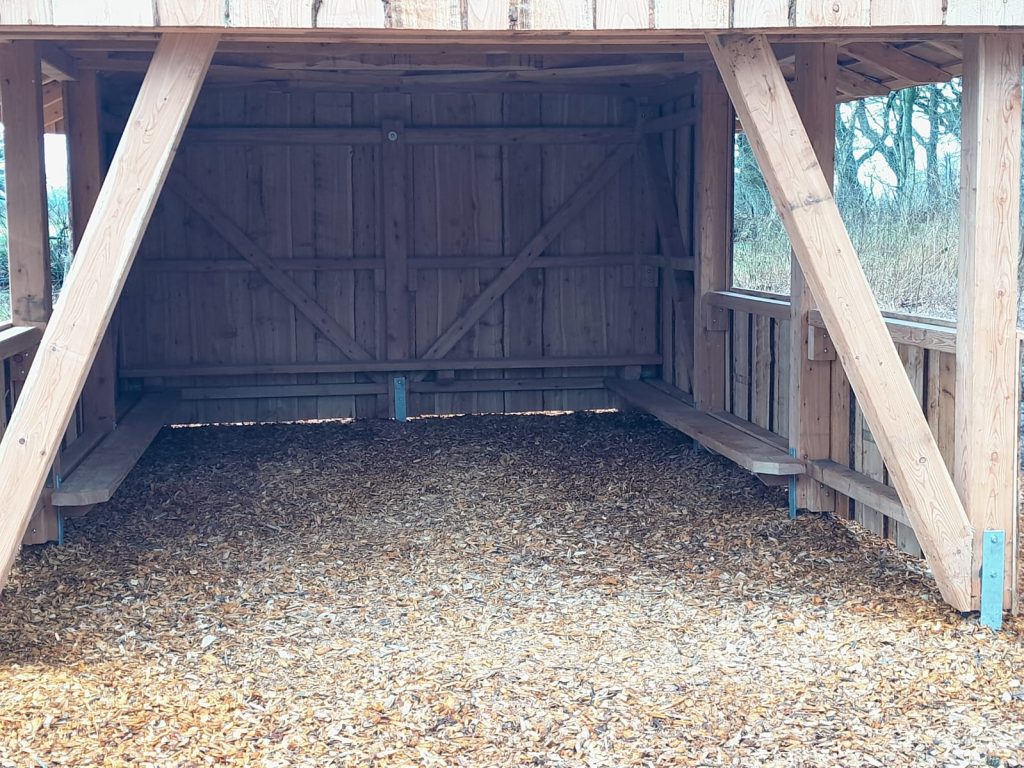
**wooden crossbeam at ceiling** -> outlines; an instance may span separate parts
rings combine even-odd
[[[859,60],[872,64],[896,78],[911,83],[934,83],[947,82],[953,77],[949,72],[887,43],[865,42],[861,43],[846,44],[842,48],[843,52]]]

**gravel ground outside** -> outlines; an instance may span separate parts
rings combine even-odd
[[[1014,766],[1024,761],[1024,624],[1015,618],[997,635],[945,608],[920,564],[845,523],[816,515],[787,520],[784,497],[722,460],[691,448],[683,436],[639,415],[584,414],[563,416],[481,417],[262,427],[217,427],[165,430],[112,502],[68,525],[66,546],[27,549],[0,601],[0,766],[678,766]]]

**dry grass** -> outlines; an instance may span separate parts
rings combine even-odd
[[[69,526],[67,546],[29,550],[0,600],[0,765],[500,766],[951,766],[1016,764],[1024,742],[1024,654],[1019,620],[998,636],[945,609],[916,562],[834,520],[810,516],[788,521],[782,496],[645,417],[612,414],[557,417],[487,417],[344,425],[185,429],[164,432],[113,502]]]

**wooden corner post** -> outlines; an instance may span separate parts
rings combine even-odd
[[[987,531],[1004,531],[1003,564],[1004,607],[1010,607],[1014,591],[1017,493],[1018,395],[1019,360],[1016,327],[1017,320],[1021,145],[1021,38],[1012,34],[972,34],[965,37],[963,85],[961,191],[961,229],[957,349],[954,474],[960,497],[975,531],[972,596],[976,606],[980,601],[979,574],[982,568],[983,534]]]
[[[809,352],[809,314],[816,306],[798,259],[794,257],[791,264],[790,367],[789,393],[790,399],[789,445],[792,453],[801,460],[830,458],[832,413],[831,408],[832,365],[830,361],[813,359]],[[835,97],[838,66],[836,45],[831,43],[805,43],[797,46],[795,64],[795,101],[829,188],[833,186],[835,143]],[[793,478],[791,508],[818,512],[835,510],[835,499],[832,490],[806,474]]]
[[[724,85],[715,72],[705,72],[701,76],[697,101],[699,112],[695,138],[696,158],[696,195],[696,245],[694,279],[694,353],[693,394],[696,407],[704,411],[725,410],[726,380],[726,363],[728,328],[725,311],[709,304],[707,294],[729,288],[732,250],[732,213],[733,209],[735,114]]]
[[[15,326],[45,327],[52,314],[52,291],[50,261],[48,207],[45,176],[41,62],[38,45],[31,41],[16,41],[0,46],[0,101],[7,106],[4,117],[11,319]],[[39,544],[58,539],[60,534],[60,519],[47,490],[40,495],[26,530],[25,544]],[[12,361],[12,400],[17,403],[36,353],[35,347]]]
[[[972,610],[971,580],[973,531],[871,291],[812,144],[767,38],[763,35],[710,35],[708,42],[791,241],[797,259],[848,376],[945,600],[958,610]]]
[[[41,63],[36,43],[29,41],[15,41],[0,46],[0,99],[4,105],[4,130],[7,198],[11,318],[14,325],[44,327],[50,318],[52,307],[48,214],[44,160]]]
[[[23,533],[43,487],[46,476],[124,284],[218,41],[216,35],[201,33],[167,33],[159,43],[62,292],[62,296],[43,335],[37,355],[0,446],[0,586],[4,583],[17,553]]]

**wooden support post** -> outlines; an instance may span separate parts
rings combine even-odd
[[[727,92],[717,73],[705,71],[701,76],[698,94],[699,117],[696,126],[696,245],[694,280],[694,359],[693,394],[696,407],[707,412],[725,410],[728,327],[723,309],[713,306],[707,299],[707,293],[729,289],[731,267],[735,115]]]
[[[1018,417],[1017,405],[1018,347],[1016,332],[1018,284],[1021,110],[1021,38],[1010,34],[971,35],[965,41],[962,130],[961,223],[957,349],[954,472],[957,488],[975,532],[972,593],[976,606],[980,596],[979,574],[982,563],[982,531],[1005,531],[1004,607],[1010,607],[1015,578]]]
[[[798,260],[794,256],[791,266],[789,415],[789,446],[793,455],[803,460],[830,458],[831,389],[831,363],[813,359],[810,353],[809,314],[816,307]],[[795,101],[828,184],[832,187],[834,174],[836,73],[838,68],[837,47],[834,43],[805,43],[797,46],[795,61]],[[835,503],[833,491],[806,473],[794,479],[792,504],[796,509],[812,511],[834,511]]]
[[[404,135],[405,127],[401,119],[390,118],[382,120],[381,177],[381,218],[383,229],[383,247],[385,262],[385,285],[386,355],[389,360],[407,359],[411,355],[410,310],[411,304],[408,262],[408,238],[409,216],[407,199],[409,188],[407,148]],[[399,413],[398,394],[404,395],[404,388],[401,393],[393,385],[389,392],[390,405],[388,409],[392,418],[404,421],[404,414]],[[396,103],[390,110],[392,114],[400,114],[402,105]]]
[[[16,41],[0,46],[0,100],[5,106],[4,123],[11,315],[14,325],[45,326],[51,315],[52,303],[48,219],[43,140],[42,91],[41,65],[36,43],[29,41]]]
[[[874,298],[780,67],[765,35],[713,35],[708,36],[710,47],[788,233],[800,265],[884,459],[945,600],[959,610],[971,610],[972,529]]]
[[[52,291],[50,262],[48,209],[44,159],[41,62],[38,45],[30,41],[17,41],[0,47],[0,102],[9,106],[4,115],[11,317],[14,325],[44,328],[52,313]],[[56,538],[60,527],[59,515],[46,493],[39,497],[27,529],[26,544],[39,544]],[[17,403],[31,362],[36,358],[33,350],[20,355],[12,374],[12,402]]]
[[[70,194],[74,250],[77,252],[98,197],[103,178],[102,135],[97,72],[83,69],[77,81],[68,83],[65,88],[65,119],[67,124]],[[116,322],[112,321],[111,326],[105,334],[83,390],[82,403],[83,427],[86,434],[110,432],[114,427],[116,418]]]
[[[44,334],[20,399],[0,446],[0,497],[5,501],[0,513],[0,585],[5,582],[63,434],[122,289],[173,158],[183,130],[216,47],[217,35],[202,33],[166,33],[158,45],[71,270],[64,285],[62,297]]]

